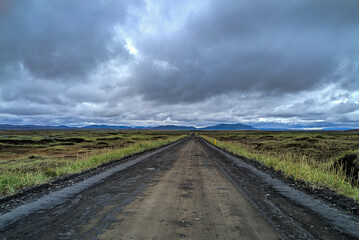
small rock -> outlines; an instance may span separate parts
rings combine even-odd
[[[186,235],[179,233],[179,237],[182,238],[186,238]]]

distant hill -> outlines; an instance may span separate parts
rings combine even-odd
[[[151,127],[147,129],[162,130],[196,130],[197,128],[190,126],[184,126],[168,125],[160,125],[162,126],[152,127]]]
[[[302,131],[343,131],[351,129],[351,127],[344,124],[339,124],[327,122],[318,122],[303,124],[286,123],[272,122],[252,122],[254,123],[250,123],[250,125],[257,129],[262,130],[272,130],[297,131],[295,130]]]
[[[359,132],[359,129],[349,129],[351,130],[347,130],[347,132]]]
[[[352,129],[347,127],[344,127],[340,128],[323,128],[322,131],[347,131],[347,130],[351,131]]]
[[[262,130],[273,131],[271,130],[279,131],[297,131],[295,130],[304,131],[342,131],[359,132],[359,129],[351,129],[344,125],[328,123],[317,123],[310,125],[299,125],[287,124],[272,122],[267,123],[250,123],[249,125],[240,123],[234,124],[217,124],[217,125],[198,128],[191,126],[163,125],[152,127],[154,126],[137,126],[115,125],[103,125],[105,124],[82,126],[84,127],[71,127],[62,125],[60,126],[52,126],[30,125],[22,125],[4,124],[0,124],[0,130],[68,130],[66,129],[72,130],[76,129],[81,130],[99,130],[104,129],[112,130],[110,129],[125,130],[185,130],[189,131],[198,130],[228,130],[226,131],[235,130]]]
[[[136,126],[135,127],[131,126],[120,126],[102,125],[90,125],[88,126],[82,127],[82,129],[130,129],[137,130],[135,129],[142,130],[140,129],[147,130],[195,130],[196,128],[189,126],[190,127],[186,126],[166,125],[163,125],[154,127]]]
[[[191,126],[164,125],[153,127],[135,126],[137,127],[118,125],[120,126],[110,125],[90,125],[82,127],[55,126],[49,126],[27,125],[18,125],[4,124],[0,124],[0,129],[3,130],[54,130],[77,129],[89,130],[93,129],[95,130],[106,129],[120,129],[124,130],[128,129],[139,130],[185,130],[189,131],[196,130],[254,130],[253,126],[237,123],[239,124],[220,124],[212,126],[202,128],[198,128]]]
[[[103,125],[91,125],[87,126],[81,128],[83,129],[132,129],[132,127],[128,126],[119,126]]]
[[[203,128],[199,129],[200,130],[256,130],[252,126],[244,124],[237,123],[239,124],[220,124]]]
[[[18,125],[4,124],[0,124],[0,129],[3,130],[54,130],[59,129],[57,130],[66,129],[73,129],[73,128],[66,126],[48,126],[30,125]]]
[[[154,127],[134,126],[136,127],[126,126],[122,126],[100,125],[91,125],[83,127],[81,128],[84,129],[130,129],[137,130],[135,129],[142,130],[140,129],[147,130],[185,130],[189,131],[194,130],[252,130],[256,129],[249,125],[242,124],[238,123],[240,124],[218,124],[218,125],[201,128],[197,128],[192,126],[188,126],[168,125],[162,125]]]

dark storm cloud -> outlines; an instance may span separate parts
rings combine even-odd
[[[104,1],[62,0],[61,1],[49,0],[23,1],[19,0],[4,0],[0,6],[0,67],[3,73],[6,67],[17,66],[23,67],[30,71],[34,76],[42,78],[60,78],[64,80],[78,76],[86,76],[95,68],[104,61],[117,57],[126,59],[130,56],[124,46],[124,42],[113,38],[113,29],[116,25],[124,24],[129,20],[127,12],[130,5],[139,3],[136,1],[114,1],[110,0]]]
[[[190,14],[182,28],[172,34],[160,35],[156,38],[144,36],[136,42],[141,53],[145,56],[145,60],[139,63],[135,68],[132,80],[135,92],[142,94],[147,99],[162,102],[190,102],[199,101],[211,96],[231,92],[261,91],[270,94],[278,94],[306,90],[318,87],[320,83],[339,80],[333,77],[342,59],[358,49],[357,39],[359,38],[359,16],[358,11],[359,3],[355,1],[329,1],[325,0],[311,1],[307,0],[301,1],[244,1],[226,0],[224,1],[210,1],[207,7],[198,13]],[[357,75],[347,81],[358,82]],[[156,60],[166,64],[156,64]]]
[[[218,123],[253,122],[302,122],[319,121],[356,123],[359,119],[359,44],[359,2],[355,0],[239,0],[182,0],[103,0],[93,1],[71,0],[0,0],[0,123],[43,124],[65,124],[76,125],[96,123],[142,125],[176,124],[204,126]]]
[[[337,105],[331,109],[333,113],[340,114],[345,114],[357,111],[358,109],[359,111],[359,105],[358,103],[348,102],[346,103],[341,103]]]

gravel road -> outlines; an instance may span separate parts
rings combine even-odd
[[[10,205],[0,212],[0,239],[359,239],[359,221],[357,215],[351,215],[299,190],[294,189],[267,173],[260,171],[244,161],[220,150],[200,138],[189,137],[184,140],[160,149],[135,157],[126,163],[111,167],[100,173],[68,186],[54,190],[37,198],[32,197],[27,200],[22,196],[21,204],[13,200],[0,203]]]

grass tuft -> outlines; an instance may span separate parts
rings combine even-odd
[[[357,201],[359,201],[359,191],[358,184],[353,184],[352,179],[345,174],[339,167],[334,167],[334,162],[337,157],[333,157],[327,161],[320,161],[316,158],[311,157],[311,155],[299,154],[294,151],[276,151],[272,149],[268,151],[259,150],[242,143],[238,140],[234,141],[232,137],[231,141],[221,140],[216,139],[216,145],[219,147],[237,155],[243,156],[249,159],[252,159],[262,163],[269,167],[273,167],[275,170],[283,172],[284,176],[293,178],[296,180],[302,180],[308,183],[312,188],[318,188],[327,187],[339,193],[352,198]],[[202,137],[210,142],[214,143],[215,138],[203,134]],[[316,136],[317,140],[323,138],[322,136]],[[301,141],[304,139],[296,138],[295,141]]]
[[[180,139],[186,136],[177,134],[173,136],[161,136],[161,138],[149,138],[147,135],[136,133],[134,138],[138,139],[129,144],[119,145],[123,147],[112,148],[93,149],[83,154],[79,154],[74,157],[66,158],[67,157],[57,158],[32,155],[20,158],[0,161],[0,195],[6,196],[16,193],[19,189],[40,184],[45,183],[52,179],[69,174],[76,173],[99,166],[104,163],[137,153],[156,148]],[[130,136],[125,136],[129,139],[135,140]],[[84,141],[76,140],[79,144]]]

